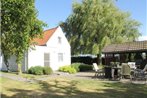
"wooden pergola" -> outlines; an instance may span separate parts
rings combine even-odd
[[[105,65],[109,65],[111,61],[112,62],[126,62],[126,58],[129,60],[127,61],[131,61],[131,55],[133,54],[135,57],[135,61],[141,59],[141,55],[142,53],[146,53],[147,55],[147,40],[145,41],[140,41],[128,42],[120,44],[112,44],[105,47],[104,48],[102,51],[102,52],[105,56]],[[126,57],[126,53],[128,56],[129,57]]]

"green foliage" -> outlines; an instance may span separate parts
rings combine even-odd
[[[101,69],[104,69],[105,65],[100,64],[100,65],[97,66]]]
[[[59,71],[63,72],[67,72],[71,74],[72,74],[76,73],[76,69],[70,66],[63,66],[59,68]]]
[[[48,75],[52,73],[53,72],[51,68],[47,66],[44,67],[40,66],[33,66],[35,67],[31,67],[28,71],[29,74],[41,75],[45,74],[43,75]]]
[[[33,74],[34,72],[34,67],[30,67],[32,68],[29,68],[28,72],[29,74]]]
[[[11,57],[9,56],[14,55],[17,57],[16,60],[17,65],[19,65],[18,67],[19,72],[21,72],[21,64],[25,51],[27,51],[31,44],[31,40],[42,32],[43,28],[42,27],[46,25],[41,21],[37,19],[37,11],[35,8],[35,1],[33,0],[2,0],[1,3],[2,10],[1,11],[1,32],[2,30],[1,37],[1,43],[2,53],[7,64],[7,60]]]
[[[89,65],[83,64],[79,66],[79,68],[81,72],[85,71],[89,71],[93,69],[91,65]]]
[[[112,43],[120,43],[128,41],[132,41],[136,39],[140,34],[138,29],[140,25],[141,24],[137,21],[133,19],[131,19],[130,15],[128,12],[124,12],[122,11],[115,5],[114,0],[83,0],[80,3],[76,2],[73,3],[73,13],[67,18],[65,22],[61,22],[60,24],[63,29],[64,32],[66,32],[66,36],[69,41],[71,45],[72,54],[97,54],[97,53],[101,55],[101,52],[104,46],[105,46]]]
[[[46,65],[43,69],[43,73],[46,75],[48,75],[52,73],[53,72],[51,68],[47,66]]]
[[[88,71],[92,70],[92,66],[90,65],[85,64],[81,63],[74,63],[70,66],[72,67],[78,72],[84,71]]]
[[[29,74],[42,75],[43,75],[43,67],[39,66],[34,66],[36,67],[31,67],[28,71]]]
[[[71,64],[71,67],[75,68],[75,69],[78,73],[80,70],[79,65],[80,67],[81,63],[75,63]]]

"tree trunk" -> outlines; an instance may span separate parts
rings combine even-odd
[[[99,65],[102,65],[102,61],[101,54],[99,54]]]
[[[18,75],[21,75],[22,74],[21,65],[22,64],[18,63]]]
[[[98,60],[99,60],[98,64],[101,65],[102,65],[102,60],[101,56],[102,54],[101,49],[102,51],[101,44],[99,47],[99,51],[97,55]]]
[[[5,60],[4,61],[4,62],[7,68],[7,72],[10,72],[9,66],[9,62]]]
[[[9,63],[5,63],[5,64],[7,68],[7,72],[10,72],[9,65]]]

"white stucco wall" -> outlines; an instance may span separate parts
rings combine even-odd
[[[46,46],[35,46],[34,49],[36,50],[29,50],[28,53],[28,68],[32,67],[33,66],[44,66],[44,55],[45,51],[49,52],[46,50],[48,50]]]
[[[2,55],[0,55],[0,69],[2,69]]]
[[[39,65],[40,66],[44,66],[44,53],[49,53],[50,55],[50,67],[54,70],[58,70],[59,68],[60,67],[66,65],[70,65],[71,63],[71,55],[70,46],[64,34],[63,33],[62,29],[59,26],[54,33],[48,41],[47,44],[47,46],[35,46],[35,50],[29,50],[28,55],[28,68],[32,67],[30,66],[35,66]],[[58,62],[58,53],[63,53],[63,62]],[[58,43],[58,37],[61,37],[61,43]]]

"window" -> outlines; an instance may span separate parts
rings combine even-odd
[[[63,62],[63,53],[58,53],[58,62]]]
[[[50,54],[48,53],[44,53],[44,66],[50,66]]]
[[[61,37],[58,37],[58,43],[61,44]]]

